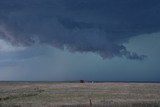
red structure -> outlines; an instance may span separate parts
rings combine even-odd
[[[80,80],[80,83],[84,83],[84,80]]]

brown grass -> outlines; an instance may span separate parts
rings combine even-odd
[[[160,84],[152,83],[93,83],[95,84],[90,83],[86,83],[82,84],[78,83],[58,83],[52,82],[40,83],[36,82],[32,83],[26,82],[0,82],[0,107],[51,107],[56,106],[73,107],[71,106],[78,107],[85,107],[89,106],[89,99],[91,98],[92,103],[94,107],[100,107],[98,106],[105,107],[156,107],[160,107]]]

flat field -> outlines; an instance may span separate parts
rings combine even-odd
[[[114,83],[110,82],[106,83],[73,83],[51,82],[0,82],[0,107],[63,107],[86,107],[90,106],[97,107],[160,107],[160,84],[158,83]]]

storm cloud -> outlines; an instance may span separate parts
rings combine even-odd
[[[96,53],[104,58],[111,58],[115,56],[121,57],[125,57],[129,59],[143,60],[147,56],[137,54],[136,52],[132,52],[128,51],[124,45],[130,38],[144,34],[159,32],[160,30],[160,0],[124,0],[122,1],[116,0],[56,0],[0,0],[0,38],[8,41],[17,46],[23,45],[24,46],[30,46],[34,44],[45,44],[53,46],[62,49],[66,48],[72,52],[91,52]]]

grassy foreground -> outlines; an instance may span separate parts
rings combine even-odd
[[[0,107],[56,107],[86,107],[90,106],[90,98],[93,107],[160,107],[160,84],[156,83],[70,83],[40,82],[0,82]]]

